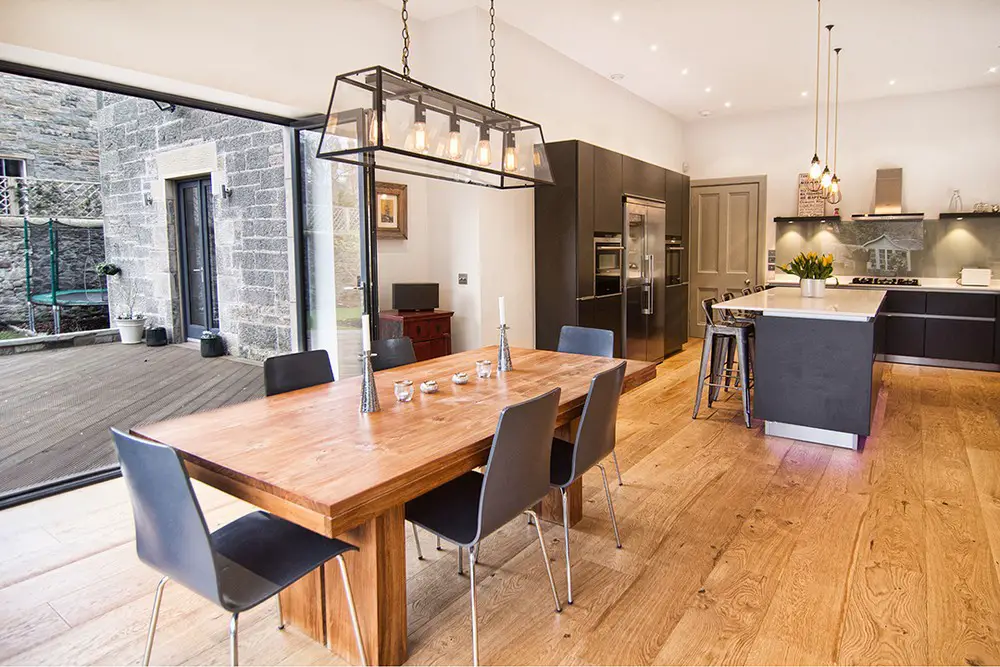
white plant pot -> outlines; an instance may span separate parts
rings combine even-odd
[[[800,288],[802,296],[810,298],[820,298],[825,297],[826,281],[822,279],[800,279]]]
[[[137,344],[142,342],[146,324],[146,318],[138,319],[120,319],[116,318],[115,323],[119,331],[122,344]]]

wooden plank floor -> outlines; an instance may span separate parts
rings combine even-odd
[[[571,531],[576,604],[555,615],[533,529],[517,520],[484,542],[478,571],[481,651],[483,664],[1000,664],[1000,374],[899,366],[889,367],[877,412],[876,434],[861,453],[763,436],[760,425],[750,431],[741,425],[735,397],[690,419],[698,345],[694,344],[660,366],[659,378],[622,399],[618,452],[626,486],[612,488],[624,546],[616,550],[598,474],[586,476],[584,519]],[[120,479],[0,513],[0,664],[132,664],[140,659],[156,575],[136,560],[128,500]],[[422,535],[426,561],[418,561],[408,533],[408,622],[412,664],[463,664],[471,660],[468,579],[457,575],[455,549],[436,552],[431,537]],[[227,625],[223,612],[177,586],[167,586],[153,660],[163,664],[223,664],[227,659]],[[264,604],[241,621],[241,658],[245,664],[334,664],[330,654],[294,631],[277,631],[274,605]],[[247,511],[248,507],[200,484],[197,490],[213,528]],[[559,592],[565,600],[561,528],[543,526]]]
[[[110,426],[125,427],[263,396],[263,375],[260,366],[227,358],[203,359],[195,348],[183,344],[152,348],[141,345],[102,344],[0,357],[0,376],[4,388],[0,400],[0,496],[43,483],[115,465],[116,459],[108,432]]]

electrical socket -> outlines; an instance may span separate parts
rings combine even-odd
[[[458,276],[458,284],[461,285],[468,285],[468,274],[464,273],[459,273]]]

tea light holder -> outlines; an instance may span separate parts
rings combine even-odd
[[[497,366],[497,373],[511,371],[513,368],[508,340],[507,331],[509,328],[505,323],[499,327],[498,361]]]
[[[360,405],[360,413],[372,413],[380,411],[380,404],[374,377],[374,373],[371,361],[372,356],[377,356],[375,352],[366,351],[359,354],[362,364],[362,385]]]

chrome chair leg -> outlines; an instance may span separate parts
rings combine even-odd
[[[458,575],[464,575],[463,564],[463,549],[459,546],[457,550],[458,556]]]
[[[479,663],[478,632],[477,609],[476,589],[475,566],[475,556],[476,546],[474,545],[469,547],[470,589],[471,614],[472,626],[472,636],[473,666],[478,667]],[[461,548],[459,548],[460,560],[461,558]]]
[[[696,383],[696,394],[692,416],[693,419],[697,418],[702,398],[702,393],[705,387],[706,378],[713,369],[714,353],[714,349],[713,334],[710,328],[706,327],[705,338],[703,342],[703,347],[699,372],[699,376]]]
[[[540,545],[541,551],[550,583],[555,605],[556,612],[561,612],[562,610],[559,600],[547,553],[544,543],[544,539],[537,516],[534,511],[528,509],[528,514],[533,518]]]
[[[368,665],[368,661],[364,645],[362,638],[360,625],[347,571],[346,563],[342,554],[336,557],[339,563],[343,585],[356,641],[357,648],[361,663],[364,667]]]
[[[278,630],[284,630],[285,626],[283,619],[281,603],[280,597],[280,593],[275,596],[277,609],[278,621]]]
[[[619,536],[619,532],[608,483],[605,468],[601,463],[597,465],[601,472],[605,491],[614,532],[617,545],[617,548],[622,548],[622,544]]]
[[[238,613],[234,613],[231,618],[229,631],[230,653],[230,662],[232,667],[237,667],[238,663]]]
[[[567,493],[564,488],[561,492],[563,516],[566,568],[567,594],[567,604],[573,604],[572,591],[569,529],[569,514]]]
[[[416,548],[418,555],[418,560],[424,560],[421,545],[418,534],[416,525],[411,523],[411,527]]]
[[[147,636],[147,640],[142,664],[144,667],[149,665],[160,606],[164,588],[170,577],[164,576],[159,582],[156,589],[153,606]]]
[[[442,551],[442,544],[440,536],[439,535],[436,539],[436,550],[438,551]]]
[[[613,460],[616,470],[618,481],[619,486],[623,486],[623,482],[618,461],[616,451],[613,450],[612,454]]]

